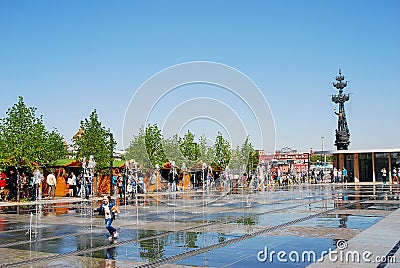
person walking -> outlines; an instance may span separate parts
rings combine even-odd
[[[336,183],[338,182],[338,169],[337,171],[336,166],[333,171],[333,175],[334,179],[333,182]]]
[[[72,171],[70,175],[68,178],[67,182],[69,186],[69,196],[71,197],[75,195],[76,191],[76,177]]]
[[[122,175],[123,174],[118,174],[117,177],[117,182],[118,192],[120,196],[121,201],[124,197],[125,199],[125,190],[124,179]]]
[[[40,182],[41,184],[43,177],[43,176],[38,168],[36,168],[33,174],[32,189],[32,200],[35,200],[40,197],[41,198]]]
[[[17,198],[17,194],[18,180],[18,176],[15,170],[10,170],[10,177],[8,182],[9,184],[9,194],[7,200],[10,201]]]
[[[399,170],[400,172],[400,168],[397,168],[397,170],[394,166],[392,173],[392,178],[393,178],[392,180],[393,184],[396,180],[397,184],[399,184],[399,180],[398,178],[400,175]]]
[[[383,184],[386,184],[387,172],[386,168],[384,166],[381,170],[381,173]]]
[[[49,186],[48,192],[49,198],[55,199],[56,183],[56,176],[55,178],[54,173],[53,171],[49,174],[48,175],[46,181]]]
[[[347,170],[344,166],[342,172],[343,182],[346,183],[348,182],[348,177]]]
[[[99,214],[105,216],[105,225],[110,235],[109,240],[111,241],[116,238],[118,237],[118,233],[116,229],[112,227],[112,223],[115,218],[115,211],[116,209],[113,203],[112,204],[111,196],[104,196],[103,198],[103,202],[100,207],[99,210]]]
[[[338,172],[338,183],[342,183],[342,174],[343,174],[341,169],[339,169]]]

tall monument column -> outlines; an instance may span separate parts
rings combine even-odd
[[[338,95],[332,95],[332,102],[338,104],[339,108],[338,113],[335,106],[335,113],[338,117],[338,123],[337,128],[335,132],[335,144],[334,144],[337,148],[337,150],[347,150],[350,143],[350,134],[348,126],[345,112],[345,108],[344,106],[345,102],[349,100],[349,94],[343,94],[343,90],[347,85],[347,81],[344,81],[345,77],[341,74],[341,70],[339,68],[339,76],[335,77],[336,82],[333,82],[333,86],[338,90]]]

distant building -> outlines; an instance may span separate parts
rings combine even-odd
[[[261,150],[257,150],[258,154],[259,163],[264,162],[262,163],[267,163],[271,161],[272,160],[274,155],[271,153],[266,153],[265,151]]]
[[[333,164],[335,168],[340,169],[346,168],[349,176],[349,182],[382,182],[381,171],[384,166],[387,171],[389,181],[393,183],[391,171],[395,167],[400,167],[400,148],[394,148],[394,149],[350,150],[341,150],[332,152],[333,156]]]
[[[76,140],[82,137],[83,135],[83,131],[80,127],[77,132],[73,135],[73,139]]]
[[[117,160],[121,160],[124,159],[126,152],[127,151],[121,150],[114,150],[113,153],[113,158]]]
[[[263,161],[265,163],[271,163],[275,167],[280,166],[283,172],[295,171],[300,173],[301,172],[306,172],[309,170],[309,166],[310,160],[309,162],[310,153],[298,153],[297,151],[287,147],[281,149],[276,151],[275,154],[267,154],[263,151],[259,151],[259,162]]]

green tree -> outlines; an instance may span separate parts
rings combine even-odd
[[[224,139],[221,132],[218,132],[214,146],[215,152],[214,161],[214,165],[224,168],[229,164],[231,153],[230,145],[228,141]]]
[[[43,116],[37,117],[35,114],[37,109],[33,107],[27,107],[21,95],[18,102],[6,111],[6,117],[1,119],[0,124],[0,137],[1,159],[9,165],[26,166],[32,170],[34,163],[44,166],[60,158],[65,157],[67,153],[67,149],[63,141],[63,137],[55,129],[50,132],[46,130],[43,121]]]
[[[50,163],[56,160],[61,159],[66,157],[67,153],[67,148],[68,146],[61,135],[60,135],[56,129],[54,129],[50,132],[47,132],[45,138],[46,136],[46,146],[44,147],[46,150],[46,155],[48,158],[48,162]]]
[[[179,139],[179,146],[180,150],[185,158],[187,160],[190,162],[194,162],[198,160],[200,156],[200,151],[199,144],[195,142],[195,136],[189,129],[187,133],[185,133],[184,137]]]
[[[247,168],[248,172],[255,171],[259,162],[259,155],[258,151],[253,150],[250,154],[248,159]]]
[[[243,144],[239,147],[238,145],[233,151],[232,149],[231,159],[229,163],[229,167],[230,169],[235,171],[236,172],[242,172],[246,171],[247,173],[256,169],[258,164],[258,155],[257,151],[255,151],[249,139],[249,137],[247,137]]]
[[[243,158],[243,163],[246,167],[246,169],[247,173],[248,173],[255,170],[257,168],[258,162],[258,154],[254,149],[249,139],[249,137],[246,137],[246,139],[241,148],[241,154]]]
[[[180,149],[180,141],[178,135],[174,135],[173,137],[166,139],[163,140],[163,146],[167,161],[175,161],[176,166],[181,167],[184,162],[185,162],[185,158],[182,153]]]
[[[166,158],[163,148],[163,138],[161,132],[161,131],[156,124],[152,125],[149,124],[145,131],[145,143],[146,149],[150,162],[153,168],[157,163],[160,166],[167,161]]]
[[[238,145],[235,149],[232,149],[231,154],[231,158],[229,164],[229,168],[236,173],[240,173],[244,171],[245,170],[243,170],[246,165],[245,164],[246,162],[243,155],[242,154],[241,149]]]
[[[315,154],[310,156],[310,162],[312,163],[323,162],[324,160],[324,156],[320,154]],[[333,159],[332,155],[327,155],[325,156],[326,158],[326,162],[332,162],[333,160]]]
[[[198,144],[199,152],[199,157],[202,162],[210,164],[214,161],[214,156],[215,154],[214,147],[210,146],[207,145],[207,138],[203,135],[201,136],[200,136]]]
[[[96,170],[100,170],[109,167],[111,159],[111,152],[115,147],[116,143],[112,135],[110,130],[103,127],[101,123],[98,118],[96,110],[95,109],[87,120],[87,118],[80,122],[80,127],[83,131],[83,135],[79,138],[73,140],[74,146],[77,152],[76,154],[77,158],[83,159],[84,158],[89,159],[90,155],[94,156],[96,163]]]
[[[128,148],[127,148],[125,156],[126,160],[128,160],[132,159],[136,161],[142,166],[146,168],[150,168],[151,165],[150,162],[146,148],[145,139],[145,133],[143,127],[141,127],[137,136],[133,136],[133,138]]]

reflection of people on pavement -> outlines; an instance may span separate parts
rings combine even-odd
[[[100,262],[98,266],[95,267],[97,268],[112,268],[117,267],[116,264],[115,257],[116,253],[115,251],[115,247],[111,247],[113,248],[109,248],[106,250],[106,254],[104,262]]]
[[[340,221],[339,228],[347,228],[346,221],[347,223],[347,216],[344,216],[344,215],[340,217]]]
[[[106,259],[109,260],[115,260],[115,247],[110,247],[112,248],[108,248],[106,251]]]

